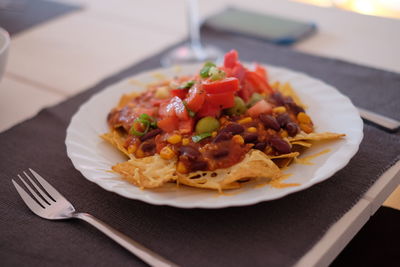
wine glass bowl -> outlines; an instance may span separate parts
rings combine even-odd
[[[221,58],[222,58],[223,52],[219,49],[213,46],[209,45],[202,46],[200,38],[200,27],[198,11],[198,5],[197,0],[186,0],[187,14],[189,29],[189,42],[175,48],[170,51],[162,57],[161,62],[162,66],[166,67],[174,65],[203,62],[208,61],[212,61],[214,62]]]

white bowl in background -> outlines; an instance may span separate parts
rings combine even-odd
[[[6,31],[2,28],[0,28],[0,82],[4,73],[7,60],[8,52],[10,44],[10,37],[7,31]]]

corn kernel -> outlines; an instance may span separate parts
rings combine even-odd
[[[279,106],[274,108],[271,110],[275,113],[285,113],[287,111],[285,107],[283,106]]]
[[[173,135],[172,135],[169,137],[168,137],[167,141],[171,144],[176,144],[180,142],[181,142],[182,138],[181,135],[175,134]]]
[[[257,128],[255,127],[250,127],[246,129],[248,130],[246,131],[253,133],[257,132]]]
[[[280,133],[279,133],[282,138],[284,138],[288,137],[288,132],[285,130],[281,130]]]
[[[217,133],[216,131],[213,131],[211,135],[212,137],[216,137]]]
[[[135,144],[131,145],[128,147],[128,153],[130,154],[134,154],[135,153],[137,149],[137,145]]]
[[[227,122],[227,121],[226,117],[221,117],[219,120],[221,125],[222,125]]]
[[[309,133],[313,132],[313,128],[311,124],[301,123],[300,122],[300,126],[301,130],[308,134]]]
[[[188,145],[190,141],[188,138],[183,138],[182,141],[182,145]]]
[[[144,157],[144,153],[142,149],[140,149],[140,148],[136,150],[135,156],[139,158],[143,158]]]
[[[176,168],[179,173],[184,173],[182,174],[187,173],[188,173],[188,171],[186,167],[183,163],[184,162],[179,161]]]
[[[173,158],[175,157],[175,153],[170,147],[166,146],[165,147],[161,149],[160,154],[161,158],[168,160]]]
[[[155,93],[154,96],[159,99],[164,99],[169,97],[170,93],[167,86],[162,86],[157,88]]]
[[[247,123],[252,121],[252,118],[250,117],[246,117],[244,118],[239,120],[238,123],[241,124]]]
[[[233,141],[239,144],[244,144],[244,140],[242,136],[238,135],[234,135],[232,138]]]
[[[306,114],[303,112],[301,112],[297,114],[297,118],[299,122],[299,123],[310,124],[312,123],[310,117]]]

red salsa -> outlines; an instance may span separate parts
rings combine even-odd
[[[312,122],[303,109],[290,96],[284,96],[270,86],[266,69],[258,64],[254,70],[250,70],[242,65],[235,50],[226,53],[223,66],[217,67],[214,63],[207,62],[196,76],[175,78],[171,81],[151,85],[146,92],[131,98],[127,102],[112,110],[109,114],[107,119],[110,127],[121,132],[125,139],[124,147],[133,155],[138,158],[151,156],[157,153],[166,160],[177,158],[177,172],[186,173],[199,170],[212,170],[229,167],[241,161],[250,149],[257,149],[269,155],[273,156],[291,153],[293,149],[286,138],[297,134],[301,131],[308,133],[314,131]]]

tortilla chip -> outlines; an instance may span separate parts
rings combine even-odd
[[[100,136],[104,139],[104,140],[108,142],[119,150],[123,153],[129,157],[131,157],[131,156],[125,147],[124,148],[125,139],[122,134],[119,131],[115,130],[111,131],[113,132],[106,133]]]
[[[194,187],[212,189],[218,190],[236,188],[240,187],[238,181],[244,178],[249,178],[276,179],[281,176],[281,171],[264,153],[258,150],[250,150],[241,162],[228,168],[211,171],[199,171],[186,174],[178,174],[178,180],[180,183]]]
[[[296,158],[294,157],[290,158],[281,158],[273,159],[273,162],[281,169],[288,167]]]
[[[304,140],[316,141],[327,140],[332,140],[341,138],[341,137],[345,136],[345,134],[341,134],[329,132],[317,133],[311,133],[307,134],[303,132],[293,137],[288,137],[289,142]]]
[[[278,89],[282,94],[282,95],[286,96],[290,96],[298,106],[305,108],[307,107],[302,103],[302,102],[300,98],[295,92],[293,88],[290,83],[287,82],[283,84],[278,84]]]
[[[154,154],[156,155],[142,158],[133,158],[128,161],[118,164],[112,167],[112,170],[120,174],[125,179],[134,184],[142,189],[147,188],[154,188],[159,187],[168,182],[176,180],[176,160],[165,160],[161,158],[158,154]]]
[[[293,145],[298,145],[303,147],[307,147],[308,148],[312,146],[312,144],[308,142],[300,141],[291,141],[293,142],[289,142]]]
[[[122,108],[128,104],[131,100],[138,96],[139,96],[139,94],[135,92],[133,92],[129,94],[123,94],[121,97],[117,106],[117,108]]]
[[[298,152],[292,152],[292,153],[277,155],[279,156],[269,156],[270,159],[288,158],[293,158],[298,156],[301,154]]]

